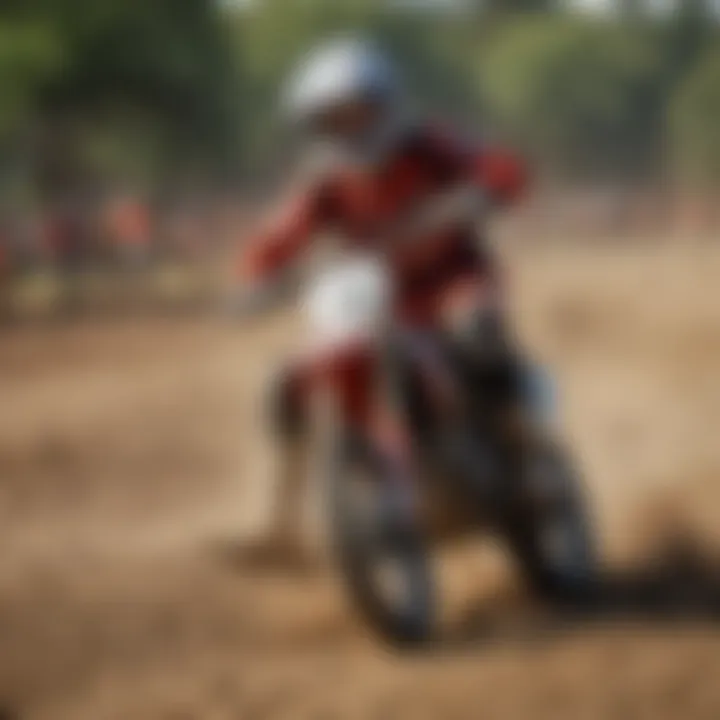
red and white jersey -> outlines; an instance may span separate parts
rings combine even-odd
[[[422,126],[410,130],[383,166],[372,171],[334,170],[308,184],[275,211],[267,226],[255,235],[242,253],[240,271],[245,278],[252,280],[267,280],[298,257],[318,235],[331,232],[351,247],[370,248],[383,236],[383,230],[436,196],[457,186],[477,184],[496,205],[507,205],[520,198],[527,186],[527,174],[523,163],[513,154],[497,148],[471,146],[464,141],[430,127]],[[487,258],[480,257],[474,235],[475,231],[470,222],[423,238],[419,243],[404,243],[402,248],[391,254],[396,284],[400,297],[423,295],[463,273],[488,271]]]

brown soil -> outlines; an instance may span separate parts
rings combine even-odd
[[[720,374],[720,252],[710,249],[620,249],[535,251],[508,257],[518,324],[530,347],[557,370],[562,392],[563,423],[587,477],[610,572],[610,604],[626,618],[570,624],[548,617],[524,601],[501,557],[471,547],[447,552],[441,564],[447,618],[439,645],[417,657],[398,657],[381,650],[354,620],[328,571],[309,575],[257,574],[238,566],[224,549],[260,512],[255,500],[269,453],[257,412],[258,392],[270,360],[293,345],[292,324],[282,318],[244,331],[221,320],[139,320],[11,330],[0,341],[0,719],[174,720],[482,718],[577,720],[596,718],[715,720],[720,717],[720,637],[709,613],[716,601],[712,559],[720,537]]]

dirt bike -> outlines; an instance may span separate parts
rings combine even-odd
[[[432,550],[436,543],[451,535],[492,531],[504,539],[535,596],[554,601],[583,602],[591,597],[595,581],[595,561],[592,534],[579,482],[558,442],[540,433],[520,450],[493,428],[483,396],[482,380],[472,376],[472,362],[461,380],[472,400],[472,409],[457,432],[467,441],[472,478],[462,477],[448,462],[438,438],[448,435],[433,405],[432,394],[402,340],[402,330],[394,326],[390,309],[392,288],[381,257],[351,256],[340,259],[312,283],[303,307],[319,347],[325,346],[343,360],[323,367],[338,402],[333,422],[325,432],[329,437],[325,492],[333,548],[350,600],[369,626],[381,637],[395,645],[415,645],[433,638],[437,614],[436,590],[432,565]],[[366,382],[363,391],[372,395],[372,419],[365,428],[345,422],[341,411],[343,388],[357,392],[357,366],[372,357],[375,370],[373,383]],[[398,424],[411,442],[413,478],[400,477],[380,440],[380,417]]]
[[[318,376],[323,378],[333,419],[325,428],[327,455],[324,475],[331,543],[349,598],[371,628],[381,637],[396,645],[414,645],[431,639],[436,625],[437,607],[431,549],[445,537],[492,531],[506,541],[533,593],[544,599],[583,602],[592,596],[595,583],[595,560],[592,533],[580,484],[562,447],[542,429],[520,447],[493,428],[494,404],[486,402],[485,392],[496,384],[495,380],[477,376],[461,349],[455,371],[472,408],[458,428],[448,429],[433,403],[432,393],[405,341],[403,329],[393,324],[393,289],[385,256],[343,254],[310,281],[303,305],[317,356]],[[398,244],[416,237],[418,232],[476,215],[483,201],[472,188],[459,188],[388,229],[388,237]],[[410,439],[413,477],[401,477],[385,449],[380,426],[389,422]],[[468,456],[464,474],[457,471],[442,448],[441,438],[462,439]],[[359,398],[373,409],[364,424],[347,421],[347,408]],[[267,303],[262,294],[254,296],[261,307]]]

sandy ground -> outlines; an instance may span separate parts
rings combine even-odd
[[[677,600],[673,622],[657,609],[681,591],[708,600],[707,560],[720,545],[720,285],[720,251],[705,249],[614,248],[508,253],[517,324],[530,347],[557,371],[562,391],[562,421],[586,475],[609,568],[632,564],[644,569],[645,583],[629,620],[567,624],[541,617],[524,606],[502,557],[474,548],[451,551],[441,562],[447,625],[438,647],[419,657],[396,657],[377,647],[350,615],[330,573],[285,577],[277,573],[253,573],[234,562],[227,543],[259,517],[255,499],[269,454],[257,411],[258,391],[271,360],[295,342],[286,319],[243,330],[218,320],[154,320],[15,329],[0,339],[0,719],[168,720],[478,718],[581,720],[599,718],[715,720],[720,717],[720,635],[712,620]],[[690,531],[704,564],[690,551],[663,574],[655,568],[663,543]]]

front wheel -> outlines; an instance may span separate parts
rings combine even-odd
[[[429,555],[419,527],[412,520],[397,491],[384,475],[381,461],[358,443],[343,442],[336,447],[331,469],[329,493],[332,536],[340,573],[354,607],[373,630],[382,638],[397,647],[417,646],[432,638],[435,616],[434,590]]]

